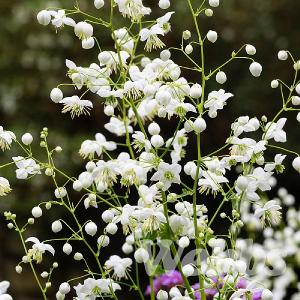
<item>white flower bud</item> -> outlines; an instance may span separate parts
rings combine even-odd
[[[196,133],[200,133],[204,131],[206,128],[207,127],[206,122],[203,118],[199,117],[194,121],[194,129]]]
[[[240,260],[235,262],[235,267],[237,271],[241,274],[245,274],[245,273],[247,269],[247,264],[243,261]]]
[[[300,123],[300,112],[298,113],[296,118],[299,123]]]
[[[218,37],[218,35],[216,31],[209,30],[207,34],[207,38],[211,43],[215,43],[217,41]]]
[[[62,91],[58,88],[55,88],[51,90],[50,94],[50,98],[53,102],[57,103],[59,102],[63,99],[63,95]]]
[[[79,192],[80,191],[82,190],[83,186],[81,182],[82,181],[77,180],[73,182],[73,188],[74,190]]]
[[[226,213],[222,212],[220,215],[220,216],[222,219],[226,218]]]
[[[202,88],[200,84],[195,84],[191,87],[190,92],[190,96],[193,98],[197,99],[201,97],[202,93]]]
[[[219,84],[223,84],[227,81],[227,77],[225,73],[226,72],[220,71],[219,71],[216,76],[216,80]]]
[[[106,223],[110,223],[114,217],[114,214],[112,210],[107,210],[103,212],[101,216],[103,221]]]
[[[157,135],[159,134],[161,129],[160,130],[160,126],[155,122],[151,122],[153,123],[150,123],[148,127],[148,131],[150,135]]]
[[[93,37],[88,37],[90,38],[86,38],[82,40],[82,48],[88,50],[88,49],[92,49],[94,47],[95,43],[95,41]]]
[[[15,270],[17,274],[21,274],[23,270],[23,268],[19,265],[15,267]]]
[[[61,231],[62,229],[62,225],[61,221],[57,220],[58,221],[54,221],[51,226],[52,231],[55,233],[57,233]]]
[[[213,10],[211,9],[206,9],[205,11],[205,15],[208,17],[212,17],[213,15]]]
[[[248,46],[247,44],[245,50],[248,55],[255,55],[256,53],[256,48],[252,45],[248,44]]]
[[[236,186],[243,191],[247,189],[245,188],[247,188],[249,183],[247,177],[243,176],[242,176],[238,177],[238,178],[236,182]]]
[[[295,91],[296,89],[297,94],[299,94],[300,96],[300,84],[299,82],[296,86]]]
[[[104,0],[94,0],[94,5],[96,9],[101,9],[104,5],[104,3],[105,5]]]
[[[168,300],[169,296],[168,298],[168,294],[167,292],[163,290],[159,290],[156,296],[156,299],[159,300]]]
[[[191,44],[188,44],[185,48],[185,53],[189,55],[190,54],[193,52],[193,48]]]
[[[74,259],[78,261],[82,260],[83,259],[83,255],[81,253],[77,252],[76,252],[74,256]]]
[[[168,61],[171,57],[171,52],[168,50],[163,50],[162,52],[161,50],[160,57],[163,61]]]
[[[117,225],[114,223],[109,223],[106,227],[107,234],[108,233],[112,235],[116,234],[116,233],[118,229]]]
[[[62,152],[63,148],[62,150],[62,147],[58,146],[56,146],[54,150],[58,153]]]
[[[249,69],[251,73],[254,77],[259,77],[261,75],[262,71],[262,65],[256,62],[254,62],[250,65]]]
[[[63,283],[59,286],[59,292],[64,295],[68,294],[71,290],[71,288],[69,284],[70,283],[65,282]]]
[[[134,254],[134,257],[137,263],[146,263],[149,259],[149,253],[144,248],[140,248],[136,250]]]
[[[65,295],[62,294],[58,291],[55,296],[56,296],[56,300],[64,300],[65,299]]]
[[[98,229],[96,224],[93,222],[88,222],[85,226],[85,230],[88,235],[93,236],[97,233],[97,229]]]
[[[168,9],[170,6],[170,1],[168,0],[159,0],[159,7],[162,9]]]
[[[300,105],[300,97],[298,96],[292,96],[291,101],[292,99],[292,104],[296,106],[299,105]]]
[[[158,148],[163,146],[164,144],[164,138],[163,140],[162,136],[158,135],[154,135],[150,138],[152,139],[150,140],[152,145],[154,146],[152,147]]]
[[[40,11],[37,15],[37,19],[39,23],[40,24],[46,26],[50,24],[51,20],[51,14],[50,12],[46,10],[44,10]]]
[[[34,218],[28,218],[28,224],[33,225],[35,222]]]
[[[188,247],[190,243],[190,241],[188,237],[184,236],[185,237],[181,237],[178,242],[179,247],[184,248]]]
[[[282,50],[278,52],[278,59],[284,61],[288,59],[288,52],[284,50]]]
[[[161,105],[165,106],[169,104],[171,100],[171,94],[169,92],[165,91],[158,91],[156,94],[156,99]]]
[[[184,124],[184,128],[186,131],[188,133],[193,131],[193,127],[191,126],[193,126],[193,122],[191,120],[187,120]]]
[[[102,247],[106,247],[108,246],[110,242],[110,238],[106,235],[101,235],[97,240],[98,245]]]
[[[114,107],[110,105],[106,105],[108,106],[105,106],[104,111],[105,115],[109,116],[113,116],[114,114]]]
[[[190,161],[186,163],[184,167],[184,170],[185,174],[190,175],[191,175],[191,174],[193,170],[193,169],[197,168],[196,164],[194,162]]]
[[[99,60],[101,64],[106,65],[112,58],[111,54],[107,51],[105,51],[101,52],[98,56],[98,60]]]
[[[29,133],[25,133],[22,137],[21,139],[23,144],[26,145],[30,145],[32,143],[33,139],[32,135]]]
[[[56,198],[61,199],[59,198],[64,198],[67,194],[67,192],[65,188],[63,187],[57,187],[59,188],[55,189],[54,193]]]
[[[300,157],[298,157],[294,159],[292,163],[293,168],[300,173]]]
[[[209,5],[212,7],[218,7],[219,5],[219,0],[209,0]]]
[[[46,286],[47,289],[51,288],[52,284],[51,282],[46,282],[45,286]]]
[[[63,245],[63,249],[62,249],[65,254],[70,255],[72,252],[73,249],[71,245],[72,244],[66,243]]]
[[[293,65],[295,66],[293,66],[295,71],[299,71],[300,69],[300,60],[299,60]]]
[[[264,289],[261,296],[261,300],[272,300],[273,298],[273,294],[270,290],[266,289]]]
[[[185,276],[188,277],[192,276],[194,273],[194,267],[190,264],[186,264],[188,265],[183,266],[182,271]]]
[[[191,37],[191,32],[189,30],[185,30],[183,33],[183,39],[186,40],[190,39]]]
[[[93,36],[93,26],[90,24],[86,22],[80,22],[76,24],[74,28],[75,35],[80,39],[85,39],[89,38]]]
[[[279,81],[277,80],[272,80],[271,83],[271,88],[275,89],[278,88],[279,84]]]
[[[40,276],[45,279],[49,276],[49,273],[46,271],[45,271],[41,273]]]
[[[42,216],[42,209],[39,207],[37,206],[33,208],[31,212],[34,218],[38,218]]]
[[[127,243],[124,243],[122,247],[122,249],[123,253],[127,255],[133,252],[134,248],[133,250],[133,246]]]

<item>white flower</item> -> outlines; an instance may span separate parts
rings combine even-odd
[[[245,199],[251,201],[258,201],[260,198],[258,194],[256,192],[258,188],[256,180],[253,178],[245,176],[239,176],[236,182],[236,184],[235,188],[237,192],[237,196],[242,196],[241,200]]]
[[[272,174],[274,173],[265,171],[263,168],[259,167],[257,168],[255,168],[251,176],[252,176],[256,179],[258,188],[262,191],[267,191],[271,190],[270,180],[272,176]]]
[[[151,150],[151,144],[149,140],[147,139],[146,138],[143,132],[139,131],[135,131],[135,132],[132,136],[132,137],[134,141],[134,148],[138,149],[136,150],[138,151],[142,151],[144,147],[145,149],[145,151],[148,152]]]
[[[281,118],[275,123],[270,123],[272,122],[267,123],[265,129],[266,127],[265,138],[266,140],[273,139],[277,142],[280,142],[285,143],[287,140],[285,130],[284,132],[283,128],[287,120],[286,118]]]
[[[159,200],[161,197],[156,185],[151,185],[153,186],[149,187],[145,185],[140,185],[138,189],[138,190],[140,197],[139,202],[142,202],[146,207],[148,204],[150,207],[155,200]]]
[[[235,135],[236,137],[240,135],[244,132],[253,132],[259,129],[260,125],[258,119],[255,117],[250,119],[248,116],[241,116],[231,125],[231,129],[233,130],[234,137]]]
[[[118,136],[123,136],[127,133],[126,132],[127,129],[128,133],[132,133],[133,132],[133,128],[127,123],[129,123],[127,120],[126,124],[126,128],[124,122],[115,117],[111,117],[110,120],[111,121],[103,126],[110,132]]]
[[[180,178],[181,166],[178,164],[170,164],[163,162],[161,162],[158,167],[157,171],[151,178],[152,181],[158,181],[162,183],[163,184],[162,189],[164,191],[168,190],[170,187],[172,183],[180,184]]]
[[[95,154],[99,155],[100,157],[103,151],[103,150],[110,151],[114,151],[117,147],[115,142],[108,142],[103,134],[99,133],[98,132],[95,136],[95,140],[87,140],[82,143],[80,148],[79,153],[83,158],[86,158],[93,159]]]
[[[30,175],[40,174],[40,166],[32,159],[31,158],[27,159],[21,156],[17,156],[19,157],[14,157],[12,158],[16,165],[18,169],[16,171],[16,175],[17,179],[28,179],[26,178]]]
[[[0,128],[0,147],[2,150],[3,151],[9,149],[10,149],[10,145],[12,144],[12,141],[16,139],[16,137],[14,133],[10,131],[5,131],[1,125]]]
[[[6,178],[2,177],[0,177],[0,196],[6,196],[11,190],[9,182]]]
[[[0,300],[12,300],[13,298],[9,295],[7,293],[8,287],[9,289],[10,283],[7,281],[3,281],[1,282],[0,283]]]
[[[89,110],[94,107],[93,106],[92,102],[88,100],[82,100],[77,96],[73,96],[71,97],[67,97],[60,101],[59,103],[63,104],[64,106],[63,110],[62,108],[62,113],[70,112],[72,119],[73,117],[82,115],[80,114],[89,115]]]
[[[281,173],[284,169],[284,166],[282,164],[283,161],[286,157],[286,155],[278,154],[276,154],[274,159],[274,163],[267,163],[264,168],[265,170],[269,172],[275,170]]]
[[[101,297],[111,295],[117,290],[121,290],[121,289],[120,285],[114,282],[113,280],[109,279],[99,279],[97,280],[93,278],[89,278],[85,280],[84,281],[83,285],[79,284],[73,288],[75,289],[78,299],[78,300],[82,300],[86,299],[90,300],[94,300]]]
[[[118,6],[120,12],[122,13],[124,17],[128,17],[132,19],[132,21],[137,21],[142,17],[145,15],[149,15],[151,13],[151,9],[147,7],[144,6],[142,0],[115,0]]]
[[[281,207],[277,202],[278,201],[272,200],[264,204],[263,207],[259,207],[255,209],[255,211],[254,215],[259,218],[261,218],[262,225],[263,223],[264,225],[266,221],[267,222],[270,224],[279,224],[279,223],[281,219],[281,211],[280,213]]]
[[[39,241],[38,239],[34,237],[29,237],[31,238],[26,239],[26,242],[31,242],[33,243],[32,248],[28,250],[28,254],[27,255],[29,259],[32,259],[39,263],[42,261],[43,255],[46,251],[50,252],[54,257],[55,252],[54,248],[50,245]]]
[[[201,193],[205,192],[207,193],[211,190],[213,194],[215,194],[219,191],[221,187],[221,183],[226,183],[229,181],[223,175],[214,173],[215,172],[209,171],[204,171],[201,175],[205,178],[200,178],[198,182],[199,189]]]
[[[105,263],[105,266],[108,271],[112,271],[114,272],[113,277],[118,278],[116,279],[127,278],[126,273],[127,270],[131,268],[130,267],[132,264],[132,259],[130,258],[122,258],[116,255],[112,255],[114,256],[110,256],[109,261],[108,259]]]
[[[75,35],[80,39],[82,40],[90,38],[93,36],[93,26],[90,24],[86,22],[80,22],[76,24],[74,28]]]
[[[116,71],[118,65],[122,64],[123,67],[126,66],[126,62],[127,60],[130,56],[128,52],[126,51],[120,51],[120,53],[119,54],[115,52],[111,51],[102,51],[98,56],[98,58],[100,62],[100,66],[106,65],[107,69],[111,71],[112,70]]]
[[[233,97],[233,94],[229,93],[224,93],[226,92],[222,89],[218,91],[214,91],[210,93],[209,92],[208,98],[205,103],[204,106],[204,107],[209,109],[208,115],[212,118],[215,118],[217,115],[217,110],[224,109],[222,108],[226,105],[226,101],[231,97]]]
[[[158,38],[158,35],[164,35],[164,30],[158,24],[154,24],[150,29],[146,28],[143,28],[140,32],[140,40],[142,41],[146,41],[145,50],[149,52],[150,51],[153,49],[162,48],[166,45]]]
[[[64,10],[59,10],[56,12],[52,12],[53,17],[52,22],[52,23],[56,28],[63,27],[61,26],[66,25],[74,27],[76,25],[75,21],[71,18],[70,17],[66,17],[65,12]]]

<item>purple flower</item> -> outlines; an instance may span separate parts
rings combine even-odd
[[[173,270],[160,276],[154,279],[153,286],[154,284],[154,290],[155,296],[160,289],[169,290],[173,287],[177,285],[183,285],[183,280],[181,275],[180,272],[176,271],[177,270]],[[145,292],[146,295],[150,295],[151,293],[151,288],[149,284]]]
[[[258,292],[254,292],[252,298],[252,300],[261,300],[262,292],[263,291],[256,291]]]

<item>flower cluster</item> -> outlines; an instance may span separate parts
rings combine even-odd
[[[62,150],[61,146],[52,147],[48,141],[49,131],[44,127],[40,134],[40,146],[46,155],[40,158],[30,149],[34,139],[30,133],[25,133],[19,141],[15,134],[0,127],[0,146],[3,151],[9,150],[14,142],[23,152],[3,167],[16,166],[16,178],[24,180],[36,176],[48,176],[53,184],[52,200],[40,203],[32,209],[31,216],[25,225],[19,226],[16,214],[5,212],[9,228],[18,232],[26,252],[16,268],[17,273],[22,273],[22,266],[29,264],[45,300],[51,291],[53,277],[59,266],[56,261],[38,277],[36,264],[44,265],[44,255],[55,256],[58,251],[73,257],[82,272],[75,278],[68,278],[60,285],[55,298],[61,300],[72,296],[79,300],[108,297],[118,299],[118,291],[128,288],[144,300],[144,289],[140,284],[140,265],[144,264],[150,283],[145,293],[153,300],[206,300],[214,299],[235,300],[282,300],[286,290],[296,279],[296,274],[289,263],[291,257],[299,262],[300,220],[298,211],[291,207],[296,200],[282,188],[278,191],[279,198],[269,200],[268,192],[276,186],[276,174],[285,172],[284,162],[288,154],[293,157],[293,172],[300,172],[300,154],[280,146],[288,140],[285,128],[288,119],[286,115],[299,111],[300,87],[298,76],[300,61],[296,61],[289,51],[283,50],[278,53],[279,60],[291,59],[294,78],[290,85],[278,79],[272,81],[271,88],[281,88],[282,108],[273,118],[242,116],[233,121],[229,135],[225,137],[223,146],[211,153],[204,153],[202,148],[207,128],[235,96],[219,86],[227,81],[225,70],[229,63],[241,59],[249,61],[250,74],[259,78],[263,67],[253,59],[257,48],[246,43],[224,63],[214,69],[206,64],[204,44],[217,42],[218,34],[213,29],[204,34],[199,30],[200,15],[211,17],[215,8],[221,4],[219,0],[204,0],[198,8],[190,0],[186,1],[187,12],[192,16],[197,34],[197,41],[187,29],[182,34],[182,43],[180,47],[165,48],[164,37],[171,31],[172,10],[153,18],[152,9],[143,5],[143,0],[94,0],[95,9],[104,9],[110,5],[110,18],[90,16],[78,7],[66,10],[50,8],[38,13],[37,20],[41,25],[53,25],[57,31],[65,26],[72,27],[76,38],[81,42],[83,49],[100,48],[94,63],[83,67],[70,60],[66,60],[68,83],[61,83],[50,92],[50,99],[73,118],[96,113],[97,102],[101,103],[107,118],[104,125],[107,134],[116,136],[114,141],[108,141],[104,132],[95,131],[90,138],[83,141],[78,151],[83,161],[82,171],[71,176],[59,168],[55,158]],[[62,219],[52,220],[51,229],[56,238],[41,241],[36,237],[25,238],[27,228],[32,225],[47,211],[61,206],[74,222]],[[103,248],[108,247],[118,231],[123,233],[121,249],[125,258],[113,253],[108,259],[102,253]],[[112,38],[112,49],[104,50],[94,32],[95,26],[108,30]],[[251,248],[242,237],[241,231],[262,232],[265,239],[262,243],[254,242]],[[10,181],[0,176],[0,197],[12,192]],[[219,217],[229,228],[220,236],[213,228]],[[175,51],[181,53],[191,65],[181,65],[173,59]],[[204,204],[205,198],[215,202],[217,207],[212,214]],[[160,9],[169,9],[171,4],[169,0],[156,1]],[[125,27],[116,28],[115,15],[124,17]],[[183,69],[188,69],[197,81],[191,82],[183,76]],[[161,243],[168,246],[158,261],[155,257]],[[287,206],[287,225],[283,226],[282,209]],[[78,216],[81,207],[85,208],[84,223]],[[74,87],[74,94],[66,94],[65,85]],[[217,88],[213,89],[207,83],[215,78]],[[231,207],[229,213],[225,208],[227,202]],[[193,254],[182,258],[190,249]],[[253,258],[255,262],[254,268],[249,268]],[[74,198],[74,191],[78,193],[79,199]],[[170,124],[167,130],[162,124]],[[97,211],[98,217],[92,220]],[[300,121],[300,112],[296,118]]]

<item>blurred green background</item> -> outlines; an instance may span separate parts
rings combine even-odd
[[[62,169],[67,168],[70,174],[79,174],[82,161],[77,153],[82,140],[93,137],[95,133],[103,131],[103,124],[108,118],[102,115],[101,105],[97,105],[89,118],[81,117],[72,121],[68,115],[62,115],[59,107],[49,100],[49,91],[61,82],[68,82],[64,62],[66,58],[73,60],[79,65],[85,66],[97,60],[97,49],[83,50],[70,28],[65,28],[56,33],[52,26],[44,27],[36,23],[36,15],[39,10],[51,6],[71,8],[74,0],[56,1],[34,0],[0,0],[0,124],[19,135],[28,131],[32,132],[38,142],[39,131],[46,125],[49,129],[52,146],[60,145],[65,149],[59,157],[59,164]],[[200,29],[204,34],[210,29],[218,31],[221,37],[216,44],[209,46],[206,51],[207,62],[212,69],[229,58],[232,51],[247,43],[255,45],[258,51],[256,59],[263,64],[264,70],[262,77],[255,79],[249,74],[249,62],[235,62],[225,70],[229,79],[223,88],[235,94],[234,98],[214,122],[213,130],[207,132],[204,148],[208,150],[215,149],[224,142],[230,130],[230,123],[240,115],[273,116],[280,106],[280,96],[277,90],[270,89],[270,81],[276,77],[291,82],[293,73],[291,63],[277,61],[277,52],[281,49],[289,49],[294,55],[296,59],[300,58],[300,45],[299,22],[300,1],[290,0],[221,0],[221,7],[215,10],[214,18],[200,18]],[[11,291],[17,300],[40,299],[34,292],[35,286],[31,275],[21,277],[15,274],[14,267],[21,257],[19,240],[7,229],[2,217],[0,223],[0,281],[5,278],[11,281],[13,286]],[[1,171],[1,175],[9,178],[15,190],[8,197],[0,199],[0,211],[9,210],[16,212],[20,219],[26,220],[30,214],[31,207],[50,198],[47,179],[37,176],[30,185],[14,181],[14,171],[9,173]],[[178,46],[182,30],[193,28],[192,20],[186,8],[186,0],[171,0],[173,9],[178,12],[172,20],[172,32],[164,39],[167,45]],[[288,123],[289,132],[288,145],[296,151],[300,152],[299,137],[299,125],[295,122],[295,114]],[[294,171],[288,168],[288,176],[280,176],[280,185],[286,186],[293,194],[299,193],[299,180]],[[59,217],[51,212],[39,222],[39,236],[46,236],[49,231],[49,222]],[[103,33],[101,29],[94,28],[103,49],[112,48],[112,43],[107,33]],[[92,9],[92,0],[78,0],[82,10],[88,9],[95,14],[101,13]],[[11,151],[0,155],[0,164],[11,158]],[[144,3],[156,9],[156,0],[145,0]],[[210,89],[221,88],[213,82],[208,85]],[[188,78],[192,75],[185,73]]]

